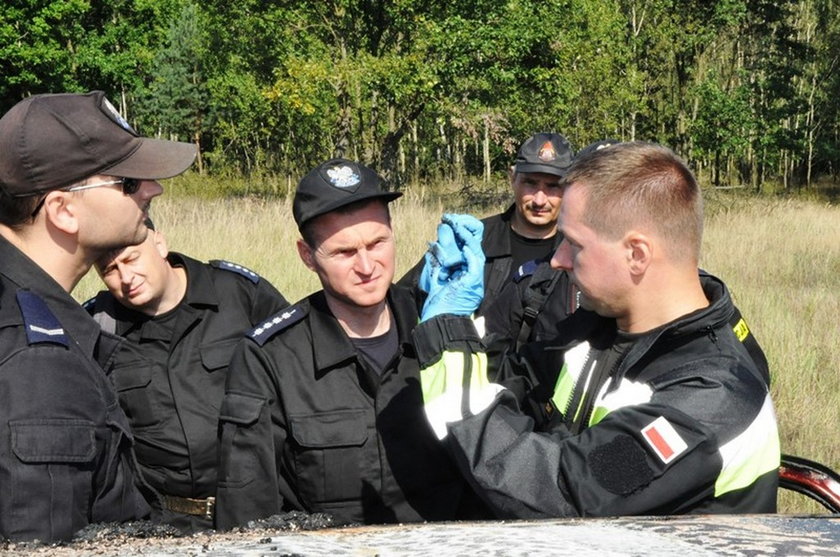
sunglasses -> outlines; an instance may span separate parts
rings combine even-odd
[[[139,190],[141,184],[141,180],[134,178],[119,178],[119,179],[71,187],[64,190],[70,192],[79,191],[98,187],[121,184],[124,195],[131,195],[135,193]]]
[[[63,191],[71,192],[84,190],[98,187],[114,185],[122,185],[123,194],[127,195],[131,195],[137,192],[141,186],[142,180],[134,178],[119,178],[119,179],[82,185],[63,189]],[[42,207],[46,198],[45,194],[36,206],[31,215],[31,219],[35,217]]]

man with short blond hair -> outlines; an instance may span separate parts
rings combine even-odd
[[[474,257],[461,257],[459,270],[438,269],[435,275],[451,279],[431,283],[430,296],[448,302],[426,310],[413,336],[420,350],[426,414],[439,439],[449,449],[465,474],[499,517],[596,516],[701,513],[775,513],[780,454],[776,418],[766,382],[728,322],[734,307],[722,280],[698,273],[699,241],[702,236],[700,189],[684,162],[666,147],[628,142],[577,159],[566,176],[558,227],[564,238],[552,258],[553,267],[566,270],[580,293],[580,306],[551,341],[527,344],[503,360],[496,375],[468,316],[475,307],[457,303],[482,277]],[[454,242],[471,250],[469,240]],[[669,215],[656,216],[666,206]]]

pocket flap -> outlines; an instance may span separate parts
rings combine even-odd
[[[203,366],[208,370],[212,371],[218,369],[228,366],[236,346],[241,338],[232,338],[204,344],[200,346],[199,350]]]
[[[41,420],[19,420],[10,422],[12,448],[17,457],[23,462],[34,463],[62,462],[67,463],[79,463],[92,461],[95,455],[95,429],[93,423],[85,420],[57,419],[45,419]]]
[[[133,362],[133,365],[122,365],[114,368],[110,375],[115,388],[119,392],[146,387],[152,381],[152,369],[154,364],[146,362]]]
[[[367,439],[368,435],[365,419],[366,410],[349,410],[337,412],[294,416],[290,416],[290,431],[293,438],[302,446],[312,448],[318,448],[352,446],[362,445]]]
[[[223,399],[220,411],[220,420],[241,425],[251,425],[257,421],[265,401],[261,398],[244,394],[232,393],[227,393]]]

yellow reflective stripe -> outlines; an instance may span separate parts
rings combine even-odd
[[[564,363],[555,386],[554,392],[552,396],[552,400],[556,408],[565,415],[568,409],[568,404],[570,403],[571,399],[572,390],[574,386],[574,380],[568,372],[567,365]]]
[[[743,342],[746,337],[751,333],[744,319],[742,317],[736,324],[733,328],[734,333],[740,342]]]
[[[447,434],[446,423],[463,420],[461,405],[463,393],[463,377],[466,361],[462,352],[446,352],[442,354],[440,360],[420,372],[425,414],[438,439],[444,439]],[[485,353],[470,354],[471,374],[469,388],[469,407],[471,414],[476,414],[490,406],[498,392],[502,391],[503,387],[489,382],[486,375],[487,359]]]
[[[720,447],[719,451],[723,461],[723,466],[715,485],[715,496],[718,497],[726,493],[749,486],[761,476],[778,468],[780,463],[780,446],[776,418],[772,403],[768,394],[759,413],[747,429],[733,440]]]
[[[564,352],[564,363],[555,385],[554,391],[552,397],[555,407],[564,415],[568,414],[570,404],[573,390],[583,371],[588,358],[590,347],[589,342],[583,342]]]

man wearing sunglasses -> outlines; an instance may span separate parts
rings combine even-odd
[[[90,523],[140,519],[149,513],[136,472],[129,425],[106,374],[120,338],[104,333],[69,293],[97,259],[112,250],[144,241],[148,230],[145,225],[151,200],[163,192],[156,180],[181,174],[192,164],[196,150],[192,144],[139,137],[99,90],[86,94],[54,94],[34,96],[21,101],[0,118],[0,358],[0,483],[5,489],[0,501],[0,536],[14,540],[64,541]]]

